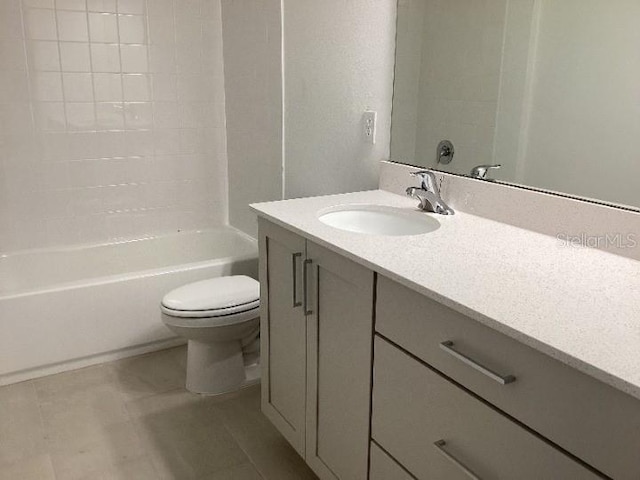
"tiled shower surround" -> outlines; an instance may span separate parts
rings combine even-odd
[[[220,7],[217,0],[1,0],[0,13],[0,252],[83,243],[104,242],[212,226],[225,222],[227,213],[224,84]]]

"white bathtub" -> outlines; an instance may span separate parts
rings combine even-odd
[[[231,227],[180,233],[147,239],[112,244],[19,252],[0,256],[0,385],[7,384],[167,347],[181,343],[161,322],[159,302],[167,291],[189,282],[231,274],[245,274],[257,278],[257,242]]]

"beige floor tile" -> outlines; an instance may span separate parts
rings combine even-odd
[[[114,380],[125,400],[131,400],[157,394],[184,387],[186,376],[186,347],[185,346],[141,356],[124,359],[111,364],[114,374]]]
[[[129,401],[125,403],[126,408],[131,418],[135,419],[137,417],[155,414],[159,415],[166,411],[179,410],[183,410],[188,411],[193,405],[202,403],[206,401],[205,397],[195,395],[182,388],[160,394],[140,399]]]
[[[130,420],[124,401],[114,381],[113,371],[107,364],[46,377],[34,381],[47,440],[50,449],[57,449],[61,446],[91,444],[108,432],[107,426],[127,424]]]
[[[191,394],[184,389],[185,348],[183,347],[0,388],[0,480],[54,480],[73,480],[206,480],[315,480],[313,473],[260,411],[260,386],[217,397],[204,397]]]
[[[147,457],[144,457],[133,461],[126,462],[111,468],[101,476],[100,480],[158,480],[158,475],[153,466],[151,459]]]
[[[41,419],[40,410],[33,382],[24,382],[0,388],[0,464],[13,463],[25,458],[34,457],[46,452],[45,433]]]
[[[146,457],[125,462],[108,468],[105,470],[93,470],[82,477],[75,477],[79,480],[158,480],[158,475],[150,459]]]
[[[145,458],[146,452],[132,422],[127,422],[100,427],[97,427],[75,439],[67,438],[62,442],[52,444],[50,453],[57,480],[76,480],[94,478],[109,472],[116,472],[132,463]]]
[[[117,435],[128,425],[131,432],[135,432],[123,400],[114,385],[110,383],[102,385],[92,385],[83,391],[77,390],[70,394],[66,400],[62,394],[51,396],[54,400],[39,403],[47,442],[50,451],[58,451],[62,449],[66,452],[76,450],[80,452],[88,445],[93,445],[101,442],[108,445],[113,443],[112,436]]]
[[[258,472],[267,480],[313,480],[317,478],[302,459],[260,411],[260,386],[254,386],[231,395],[226,398],[219,397],[211,405],[219,411],[227,428],[238,443],[250,458]]]
[[[72,440],[85,435],[91,435],[93,431],[107,425],[118,424],[129,421],[129,417],[124,403],[116,390],[110,384],[103,387],[96,387],[87,392],[83,397],[76,395],[74,399],[65,402],[60,400],[53,402],[41,403],[40,407],[44,426],[48,440],[54,442],[64,441],[68,438]]]
[[[13,463],[5,464],[0,462],[0,480],[56,480],[50,457],[45,454],[37,456],[23,459]]]
[[[234,467],[208,475],[203,476],[198,478],[198,480],[263,480],[263,478],[251,464],[245,464],[237,467]]]
[[[249,462],[248,458],[226,429],[218,415],[204,399],[183,391],[174,391],[130,402],[126,406],[132,413],[140,436],[161,478],[172,479],[194,479]]]
[[[89,392],[96,388],[103,387],[109,384],[113,384],[113,372],[109,364],[103,364],[41,378],[33,381],[40,402],[70,401],[78,397],[83,397]]]

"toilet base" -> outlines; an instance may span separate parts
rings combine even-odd
[[[260,383],[261,379],[261,367],[259,362],[258,362],[251,365],[245,366],[245,380],[241,388],[247,387],[253,385]]]
[[[186,387],[190,392],[205,395],[217,395],[231,392],[258,383],[260,379],[260,364],[256,362],[246,366],[240,341],[230,341],[211,343],[206,343],[190,340],[188,344],[187,372]]]

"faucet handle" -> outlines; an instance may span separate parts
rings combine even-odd
[[[436,182],[436,178],[432,170],[421,170],[414,172],[410,172],[410,175],[420,178],[421,182],[421,189],[429,191],[435,191]]]
[[[500,164],[496,164],[494,165],[480,165],[475,167],[471,170],[470,174],[471,178],[486,179],[488,174],[489,170],[495,169],[499,169],[503,166]]]

